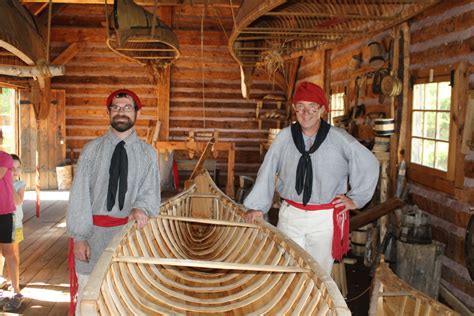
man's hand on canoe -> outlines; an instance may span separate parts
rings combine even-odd
[[[262,211],[249,209],[246,213],[246,214],[244,218],[246,223],[255,223],[255,222],[263,219],[263,213]]]
[[[90,247],[87,241],[83,240],[84,241],[75,241],[74,244],[74,256],[79,260],[85,262],[89,262],[91,251]]]
[[[135,220],[137,223],[139,229],[141,229],[147,224],[148,218],[148,217],[144,211],[140,209],[134,208],[133,208],[129,216],[129,221],[131,221]]]

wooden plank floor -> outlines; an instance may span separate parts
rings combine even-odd
[[[69,280],[67,260],[68,240],[66,233],[65,217],[68,200],[68,192],[56,192],[49,191],[41,193],[41,218],[35,218],[35,192],[26,192],[23,206],[24,212],[24,235],[25,239],[20,245],[20,281],[23,294],[26,298],[20,310],[16,312],[3,315],[67,315],[69,302]]]

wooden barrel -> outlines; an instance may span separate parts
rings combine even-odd
[[[394,133],[395,129],[394,119],[392,118],[376,118],[378,119],[374,119],[374,128],[375,136],[383,137],[392,135]]]
[[[360,257],[364,256],[365,252],[365,248],[367,240],[369,225],[371,224],[364,226],[357,229],[351,232],[351,252],[354,256],[358,256]]]
[[[384,137],[376,136],[375,139],[375,143],[373,148],[372,149],[373,152],[385,152],[389,151],[390,143],[390,138],[388,137]]]
[[[276,136],[281,130],[282,129],[275,128],[271,128],[269,129],[268,140],[268,144],[270,145],[272,143]]]
[[[58,190],[68,190],[71,188],[73,176],[73,166],[71,165],[65,165],[67,166],[62,166],[56,167],[56,173],[58,186]]]

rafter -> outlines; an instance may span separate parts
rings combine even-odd
[[[161,0],[156,4],[159,6],[168,6],[191,5],[203,5],[221,7],[231,7],[230,1],[226,0]],[[104,0],[52,0],[53,3],[76,4],[104,4]],[[135,0],[135,4],[146,6],[154,6],[154,0]],[[50,0],[20,0],[20,2],[25,3],[48,3]],[[240,6],[240,1],[236,0],[232,0],[232,7],[237,8]],[[115,0],[107,0],[107,4],[113,4]]]

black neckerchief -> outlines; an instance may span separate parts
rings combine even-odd
[[[313,173],[310,154],[314,153],[320,146],[326,138],[330,128],[330,125],[321,119],[320,122],[320,126],[314,142],[309,151],[306,151],[302,130],[299,121],[291,125],[291,132],[294,143],[300,153],[302,154],[299,160],[296,173],[295,189],[299,196],[303,190],[303,205],[306,205],[310,199],[312,192]]]
[[[115,203],[117,194],[117,188],[118,190],[118,195],[119,209],[122,210],[124,205],[125,195],[127,191],[128,162],[128,158],[126,150],[124,146],[125,142],[121,140],[116,146],[112,156],[109,171],[109,182],[107,196],[107,209],[110,213]]]

